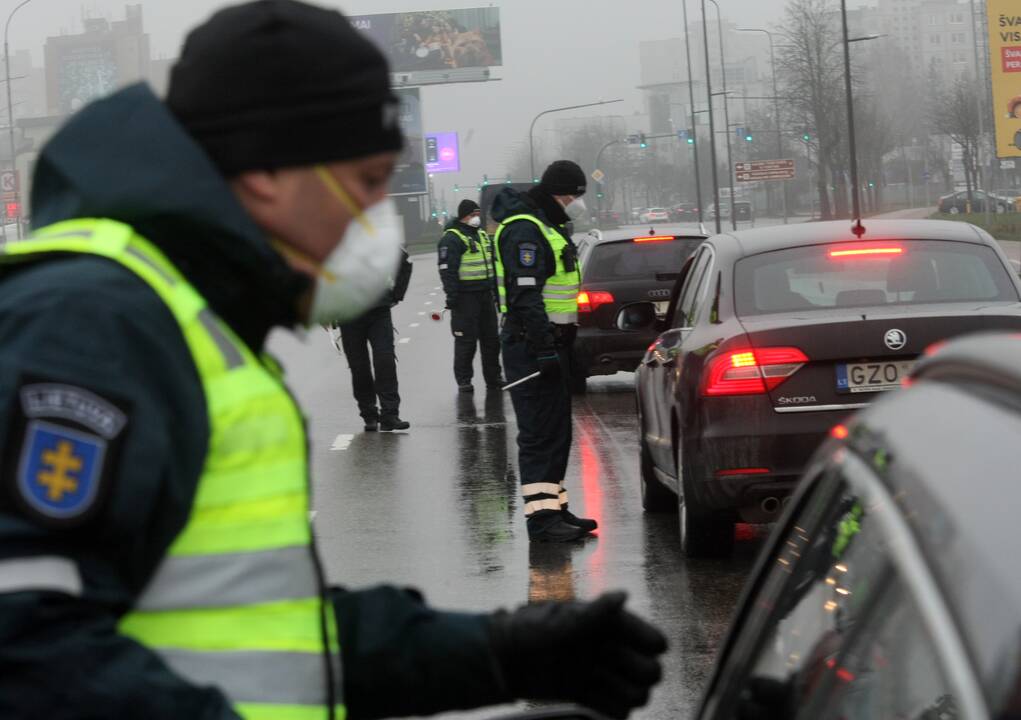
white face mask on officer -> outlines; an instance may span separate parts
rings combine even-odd
[[[466,222],[467,225],[474,228],[479,228],[481,225],[481,216],[471,216]]]
[[[403,225],[392,200],[387,199],[366,209],[361,209],[325,166],[317,166],[314,171],[333,196],[345,206],[352,218],[340,241],[316,270],[316,284],[308,322],[323,325],[348,322],[359,317],[374,306],[392,285],[403,244]]]
[[[582,197],[574,197],[572,201],[564,206],[564,210],[568,217],[573,221],[577,221],[586,215],[587,211],[587,207]]]

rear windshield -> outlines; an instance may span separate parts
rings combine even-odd
[[[699,238],[675,238],[671,241],[639,242],[626,241],[599,244],[594,247],[590,255],[584,262],[583,275],[586,282],[640,278],[655,280],[657,275],[679,273],[687,257],[704,241]]]
[[[1007,270],[992,248],[974,244],[944,241],[911,241],[896,243],[839,244],[793,248],[751,256],[737,262],[735,272],[737,311],[742,316],[792,311],[873,306],[982,301],[1018,301],[1018,295]]]

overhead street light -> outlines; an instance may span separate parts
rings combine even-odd
[[[536,178],[535,169],[534,146],[534,128],[537,121],[542,117],[549,114],[571,110],[605,105],[623,102],[623,99],[614,99],[616,100],[594,102],[576,105],[553,108],[542,111],[534,117],[531,123],[529,133],[530,166],[533,182]]]
[[[11,167],[15,174],[17,169],[15,144],[13,111],[14,105],[12,98],[9,45],[9,28],[15,14],[23,7],[33,0],[24,0],[11,11],[6,21],[4,33],[4,49],[5,77],[8,107],[8,124]],[[15,187],[15,201],[19,209],[22,208],[20,182]],[[21,239],[21,214],[19,211],[17,226],[17,238]],[[3,226],[6,230],[6,220]]]

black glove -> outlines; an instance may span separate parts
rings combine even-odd
[[[560,379],[562,374],[562,370],[559,357],[555,349],[544,351],[540,351],[536,359],[538,364],[538,368],[543,379],[552,380]]]
[[[661,680],[662,670],[657,657],[668,649],[666,638],[653,626],[625,609],[626,593],[616,592],[602,595],[593,602],[545,603],[525,606],[512,613],[500,612],[493,615],[491,623],[494,649],[513,697],[520,698],[577,702],[614,718],[626,718],[632,709],[646,704],[652,687]]]

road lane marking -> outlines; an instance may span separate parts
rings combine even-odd
[[[442,286],[437,286],[433,288],[434,290],[438,291],[442,289]]]
[[[431,301],[426,301],[424,304],[427,306],[433,305],[433,302]]]
[[[430,297],[434,297],[438,294],[436,292],[432,292],[428,294]]]
[[[418,322],[414,323],[411,323],[408,327],[415,328],[420,326],[420,323],[416,323]]]
[[[339,434],[335,439],[331,447],[331,451],[340,451],[347,450],[354,438],[354,434]]]
[[[420,316],[424,316],[427,314],[426,311],[419,311],[417,314]]]
[[[399,344],[406,344],[410,343],[411,339],[412,338],[403,338],[399,340]]]

